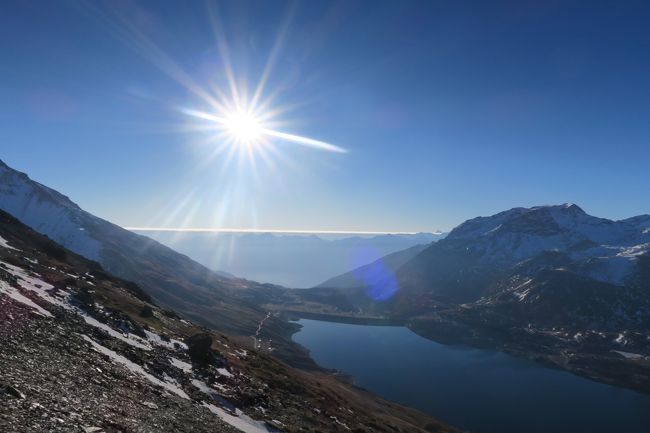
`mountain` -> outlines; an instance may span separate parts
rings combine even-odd
[[[208,330],[148,301],[148,297],[131,282],[112,276],[96,262],[85,259],[24,225],[7,213],[0,211],[0,431],[33,433],[48,432],[129,432],[296,433],[308,431],[411,432],[415,433],[456,431],[419,412],[385,401],[369,393],[346,384],[323,371],[298,371],[221,333]]]
[[[403,297],[425,294],[446,302],[462,303],[475,302],[507,290],[517,291],[516,284],[531,278],[549,278],[550,272],[570,274],[576,277],[616,287],[626,287],[628,291],[636,287],[640,269],[640,257],[647,256],[650,251],[650,216],[642,216],[616,221],[590,216],[575,204],[512,209],[489,217],[480,217],[465,222],[450,232],[445,240],[430,246],[400,268],[397,275]]]
[[[617,221],[590,216],[574,203],[511,209],[491,216],[471,219],[452,230],[447,237],[429,245],[411,256],[394,266],[394,257],[387,257],[357,272],[361,277],[351,278],[350,274],[310,290],[293,292],[294,300],[283,307],[295,315],[340,321],[387,322],[403,324],[422,335],[435,340],[493,348],[540,360],[598,380],[650,392],[650,274],[650,215],[643,215]]]
[[[427,244],[443,237],[445,235],[428,233],[406,234],[391,234],[371,236],[334,237],[330,235],[315,235],[256,233],[236,234],[228,233],[206,233],[138,231],[188,256],[209,268],[215,269],[252,280],[269,282],[289,287],[300,288],[313,287],[330,277],[370,263],[388,254],[420,244]]]
[[[272,299],[281,293],[280,289],[272,285],[260,284],[242,279],[228,278],[149,238],[131,232],[86,212],[64,195],[30,179],[26,174],[13,170],[0,160],[0,208],[35,230],[74,252],[99,263],[108,272],[136,283],[160,305],[176,310],[206,325],[241,335],[253,335],[259,323],[267,314],[258,306],[261,301]],[[286,324],[280,320],[270,319],[267,330],[279,337],[286,333]]]
[[[323,288],[351,289],[363,285],[374,278],[381,278],[382,270],[394,273],[399,268],[428,247],[428,244],[420,244],[387,255],[373,262],[327,280],[316,287]]]

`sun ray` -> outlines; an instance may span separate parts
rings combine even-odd
[[[224,62],[224,71],[229,84],[232,99],[236,107],[240,107],[240,99],[239,90],[234,76],[234,72],[231,61],[230,52],[228,45],[226,42],[226,37],[222,30],[224,25],[220,22],[218,11],[214,10],[219,6],[215,3],[208,3],[208,16],[214,34],[215,40],[223,62]]]
[[[264,89],[284,43],[292,19],[295,11],[295,3],[287,13],[281,29],[279,32],[273,47],[265,65],[264,70],[256,88],[255,92],[251,100],[251,106],[257,106],[259,101],[263,94]]]
[[[317,140],[306,137],[282,132],[268,129],[266,129],[262,132],[267,135],[310,147],[331,152],[340,153],[347,153],[347,150],[338,146],[332,144]]]

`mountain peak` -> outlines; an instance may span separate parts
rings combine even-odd
[[[550,205],[538,206],[530,208],[531,211],[539,209],[547,209],[556,210],[561,212],[574,214],[577,215],[587,215],[585,211],[580,207],[576,204],[568,202],[563,204],[555,205]]]
[[[469,239],[501,233],[527,233],[531,235],[546,236],[554,235],[567,230],[583,232],[582,228],[587,228],[590,233],[595,226],[598,232],[613,221],[588,215],[581,207],[573,203],[560,204],[535,206],[530,208],[518,207],[489,216],[471,219],[463,223],[454,229],[447,238],[452,239]]]
[[[53,189],[46,186],[30,178],[27,174],[17,170],[9,166],[0,159],[0,204],[3,206],[9,206],[9,209],[2,208],[12,213],[11,204],[7,202],[7,196],[14,197],[8,201],[19,202],[12,204],[25,205],[25,202],[34,201],[46,203],[47,202],[77,211],[81,211],[80,207],[66,196]]]
[[[586,213],[581,207],[574,203],[565,203],[559,206],[562,207],[562,208],[573,212],[582,213]]]
[[[483,236],[509,226],[510,228],[526,226],[528,227],[539,226],[552,226],[552,230],[557,230],[559,221],[556,219],[565,219],[572,216],[586,215],[582,209],[576,205],[571,203],[566,203],[559,205],[545,205],[528,208],[522,207],[517,207],[486,217],[479,217],[468,220],[458,226],[449,234],[448,238],[452,239],[457,238],[473,238]],[[559,218],[555,218],[556,214]]]

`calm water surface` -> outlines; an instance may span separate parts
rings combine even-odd
[[[353,376],[357,384],[386,398],[418,409],[450,424],[479,433],[650,433],[650,396],[591,381],[568,373],[494,351],[444,345],[425,339],[402,327],[352,325],[302,319],[298,322],[304,327],[293,339],[309,349],[313,358],[322,366],[340,370]]]

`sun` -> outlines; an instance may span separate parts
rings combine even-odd
[[[263,136],[264,130],[261,120],[251,112],[242,110],[238,110],[227,114],[224,119],[223,126],[227,134],[237,143],[249,145],[259,142]]]

